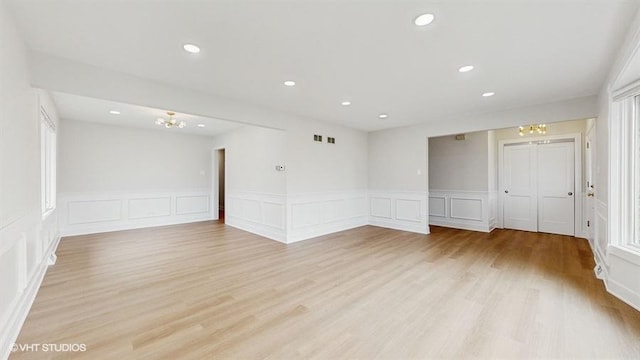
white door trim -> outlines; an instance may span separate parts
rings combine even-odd
[[[574,219],[575,232],[576,236],[583,236],[584,232],[582,210],[582,200],[584,193],[582,182],[582,133],[571,133],[569,134],[555,135],[536,137],[524,137],[509,139],[499,140],[498,147],[498,205],[497,228],[504,228],[504,216],[503,212],[504,200],[504,181],[503,177],[504,155],[504,149],[505,145],[521,143],[535,143],[547,141],[569,140],[573,140],[574,146],[574,186],[575,190],[574,199],[574,206],[575,210]]]

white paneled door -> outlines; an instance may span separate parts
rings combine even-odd
[[[520,145],[504,146],[504,166],[503,170],[504,196],[504,228],[529,231],[537,231],[537,197],[536,148],[536,144],[524,144]]]
[[[538,231],[542,232],[574,236],[574,144],[567,142],[560,143],[542,144],[537,145],[538,175]]]
[[[536,231],[574,236],[574,142],[557,142],[555,143],[533,143],[506,145],[503,152],[502,182],[504,187],[503,201],[503,220],[505,228],[529,231]]]

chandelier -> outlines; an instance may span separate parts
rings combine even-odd
[[[166,128],[173,128],[171,127],[183,129],[187,125],[185,121],[178,121],[172,117],[176,114],[173,112],[168,111],[167,114],[169,117],[168,121],[161,118],[158,118],[155,123],[158,125],[164,126]]]
[[[533,134],[535,133],[541,135],[545,135],[547,130],[546,124],[533,124],[526,128],[522,126],[519,127],[519,134],[520,136],[524,136],[526,131],[529,134]]]

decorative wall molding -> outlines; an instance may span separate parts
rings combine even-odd
[[[369,192],[369,202],[368,207],[369,213],[368,220],[370,225],[425,234],[429,234],[427,192],[419,191],[374,190]]]
[[[215,219],[218,215],[212,211],[210,190],[199,190],[172,192],[120,192],[98,193],[62,193],[58,195],[59,230],[62,236],[68,236],[131,229],[185,223]]]
[[[347,191],[314,193],[303,193],[291,194],[287,196],[286,205],[287,242],[291,243],[356,227],[368,225],[368,194],[366,190]]]
[[[286,196],[283,194],[276,194],[256,192],[240,191],[228,191],[225,195],[225,224],[247,231],[281,242],[286,243],[286,224],[285,220]]]
[[[595,199],[595,211],[594,238],[592,251],[594,252],[594,257],[597,264],[602,265],[606,268],[608,266],[606,254],[609,241],[608,240],[608,213],[607,204],[598,199]]]
[[[497,192],[436,190],[429,191],[429,224],[433,225],[485,232],[489,232],[496,227],[496,218]]]
[[[640,274],[640,251],[635,251],[622,247],[614,245],[610,245],[607,250],[607,256],[606,260],[608,265],[605,279],[605,284],[608,291],[612,294],[631,306],[640,311],[640,277],[637,275]]]
[[[32,212],[23,216],[14,218],[13,222],[0,229],[0,273],[5,274],[0,285],[3,295],[0,299],[0,358],[7,358],[10,352],[11,344],[15,342],[36,296],[47,269],[47,260],[55,251],[60,239],[57,235],[57,223],[54,210],[44,221],[40,212],[40,207],[38,203]]]

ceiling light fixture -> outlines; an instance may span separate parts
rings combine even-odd
[[[384,113],[380,114],[377,116],[381,119],[385,119],[388,118],[389,115]]]
[[[174,112],[168,111],[167,114],[169,117],[168,121],[161,118],[158,118],[155,123],[158,125],[164,126],[166,128],[173,128],[171,127],[183,129],[187,125],[185,121],[178,121],[172,117],[176,114]]]
[[[481,95],[484,97],[490,97],[495,95],[495,92],[486,92]]]
[[[206,127],[205,126],[205,124],[198,124],[197,127],[202,128]]]
[[[529,134],[533,134],[536,133],[540,135],[545,135],[547,131],[547,129],[546,124],[531,124],[526,130]],[[525,127],[521,126],[519,128],[519,136],[524,136],[525,134]]]
[[[341,105],[346,106],[352,105],[351,104],[351,102],[349,101],[345,101],[341,102]]]
[[[415,25],[420,26],[425,26],[431,23],[432,23],[435,18],[434,14],[429,13],[425,13],[417,17],[414,21]]]
[[[184,50],[190,53],[194,53],[192,54],[198,53],[201,51],[200,47],[194,44],[184,44],[183,47]]]
[[[295,81],[289,80],[285,81],[284,80],[284,85],[290,87],[294,86],[296,85]]]
[[[120,115],[121,113],[120,111],[114,110],[110,110],[109,113],[113,115]]]
[[[459,68],[458,71],[462,73],[468,72],[474,69],[474,66],[470,65],[466,65]]]

